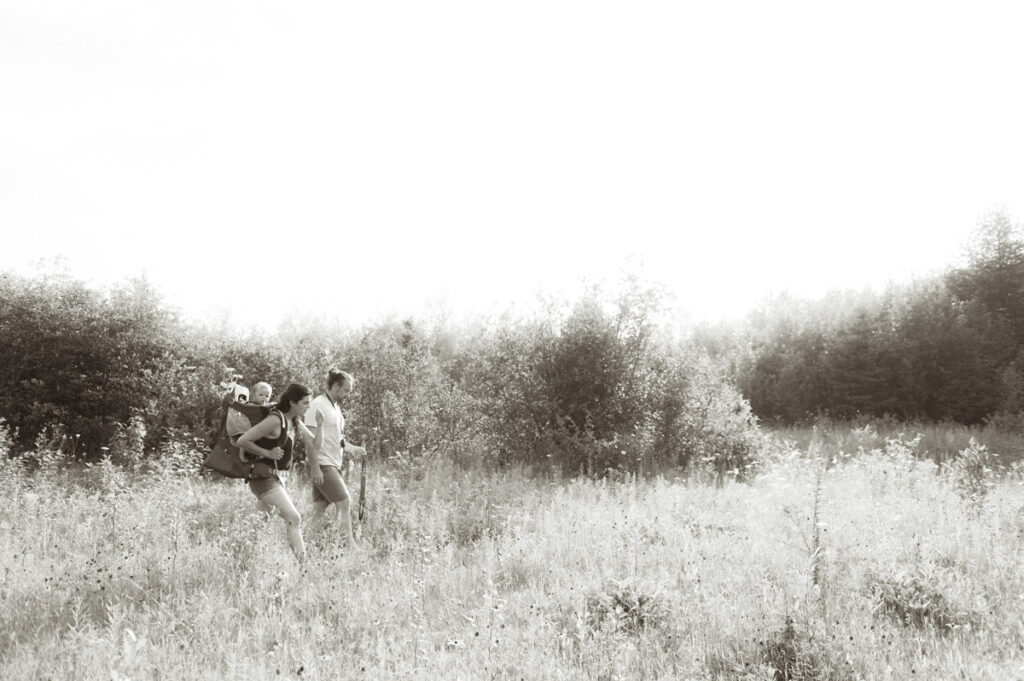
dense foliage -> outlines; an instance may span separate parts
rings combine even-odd
[[[184,323],[143,280],[99,292],[63,275],[0,276],[0,447],[25,452],[42,443],[74,456],[135,458],[202,446],[214,432],[225,378],[240,373],[243,382],[268,381],[279,391],[293,381],[320,391],[328,367],[346,368],[357,376],[357,390],[349,404],[349,438],[403,459],[433,452],[458,464],[519,462],[537,470],[602,475],[702,466],[721,476],[745,472],[758,434],[755,422],[795,423],[823,416],[839,419],[871,417],[1019,424],[1024,401],[1024,242],[1019,224],[998,208],[983,217],[961,267],[934,278],[889,287],[883,292],[836,292],[815,303],[777,296],[739,326],[671,333],[663,292],[629,276],[610,291],[595,287],[575,301],[549,301],[533,316],[478,319],[462,326],[445,319],[391,319],[357,328],[321,320],[289,320],[274,333],[245,334]]]
[[[1024,395],[1024,242],[1019,225],[999,208],[984,215],[968,248],[965,265],[942,276],[909,284],[892,285],[882,293],[834,293],[817,302],[796,301],[786,297],[776,298],[749,319],[742,335],[746,343],[733,346],[737,382],[757,415],[770,422],[793,423],[823,414],[838,418],[890,415],[900,417],[979,423],[996,415],[1019,413]]]
[[[6,275],[2,281],[4,305],[0,310],[0,412],[16,451],[30,450],[40,440],[70,455],[135,459],[202,445],[215,432],[224,381],[240,374],[243,383],[269,381],[279,393],[289,382],[301,382],[319,392],[329,367],[345,368],[357,376],[357,389],[349,403],[349,438],[386,454],[414,458],[430,451],[459,463],[523,463],[538,470],[607,475],[700,464],[719,474],[744,472],[757,431],[748,406],[707,355],[687,340],[667,335],[656,320],[661,313],[662,295],[630,279],[611,295],[595,288],[573,304],[550,304],[535,317],[487,320],[460,327],[442,320],[389,320],[358,328],[312,320],[286,322],[275,334],[239,336],[226,330],[188,325],[167,310],[154,290],[139,280],[113,292],[98,292],[60,275],[29,279]]]
[[[0,277],[0,352],[2,356],[0,363],[0,415],[19,432],[21,444],[30,444],[38,435],[62,435],[52,429],[62,425],[75,443],[96,448],[113,438],[116,420],[127,421],[133,409],[144,410],[153,394],[154,377],[174,365],[173,352],[176,322],[145,283],[138,280],[105,295],[60,275],[32,281],[7,275]]]

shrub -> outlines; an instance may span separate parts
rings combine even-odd
[[[876,603],[876,612],[889,617],[905,626],[920,628],[931,627],[940,633],[947,633],[954,629],[971,625],[977,617],[971,611],[952,602],[927,575],[919,571],[911,573],[881,574],[870,575],[867,589]]]
[[[205,445],[203,441],[180,430],[172,430],[167,432],[165,441],[161,443],[155,453],[146,460],[146,469],[162,475],[171,475],[188,477],[199,475],[200,466],[204,458]]]
[[[948,474],[958,494],[965,500],[976,506],[981,504],[993,483],[994,471],[997,460],[994,454],[985,446],[980,444],[972,437],[967,448],[961,451],[957,458],[952,461],[947,467]]]
[[[133,413],[126,424],[116,423],[113,436],[110,442],[109,455],[116,464],[137,469],[140,465],[144,454],[144,447],[146,436],[146,425],[140,413]]]
[[[709,467],[720,479],[731,472],[741,478],[750,468],[758,441],[756,422],[747,403],[726,379],[725,371],[698,346],[657,333],[653,323],[659,301],[655,294],[634,292],[610,304],[594,288],[562,317],[520,322],[511,328],[499,329],[492,343],[484,346],[472,366],[470,386],[485,416],[493,447],[506,457],[539,467],[603,477],[695,465]]]
[[[0,416],[0,457],[5,457],[10,456],[13,452],[14,442],[17,437],[17,430],[12,431],[8,425],[7,420]]]
[[[791,617],[787,617],[783,627],[758,644],[760,659],[772,669],[774,681],[815,681],[828,679],[836,681],[857,678],[850,664],[829,648],[824,640],[807,634],[802,628],[798,630],[796,623]]]
[[[670,610],[663,596],[656,590],[648,591],[633,583],[610,581],[601,589],[593,590],[585,597],[585,608],[587,625],[593,630],[605,629],[636,636],[650,629],[660,628],[668,622],[670,615]]]
[[[351,405],[353,429],[349,434],[353,440],[368,439],[372,434],[385,456],[401,451],[417,454],[438,445],[437,432],[438,428],[433,410],[433,397],[439,392],[437,387],[441,380],[441,370],[431,351],[426,333],[411,318],[400,322],[385,322],[365,330],[360,337],[345,348],[347,356],[342,366],[355,375],[357,384]]]
[[[553,628],[561,643],[571,654],[577,654],[593,641],[601,641],[601,648],[617,649],[622,641],[635,641],[640,637],[654,635],[667,641],[673,632],[672,608],[666,595],[658,590],[623,581],[608,580],[604,584],[587,590],[579,600],[557,606],[551,617]]]

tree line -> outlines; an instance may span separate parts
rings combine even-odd
[[[888,415],[904,419],[949,420],[972,425],[1001,417],[1016,418],[1024,404],[1024,245],[1020,224],[1000,207],[985,213],[965,250],[964,263],[939,275],[909,283],[893,284],[881,292],[835,292],[818,301],[799,301],[782,295],[748,317],[730,347],[733,378],[762,421],[793,424],[824,415],[839,419]],[[706,346],[723,345],[720,337]]]
[[[3,420],[0,447],[18,453],[49,448],[79,458],[154,456],[184,446],[203,451],[216,429],[225,379],[238,374],[244,384],[267,380],[278,391],[295,381],[319,391],[329,367],[346,369],[358,378],[349,413],[349,439],[373,445],[380,454],[413,459],[426,453],[496,466],[514,462],[540,470],[556,468],[569,474],[629,473],[701,465],[721,474],[742,469],[752,456],[757,429],[748,404],[724,375],[724,368],[688,336],[666,332],[664,295],[656,288],[629,276],[610,290],[595,286],[575,301],[548,301],[534,314],[452,323],[440,316],[424,319],[390,319],[357,327],[323,320],[287,321],[276,333],[244,334],[184,322],[144,280],[133,280],[112,290],[97,290],[63,274],[28,277],[0,275],[0,415]]]
[[[1024,240],[1019,223],[1000,208],[984,215],[968,247],[964,262],[941,275],[872,292],[835,292],[816,302],[776,296],[741,323],[679,332],[668,313],[670,301],[660,288],[631,275],[609,288],[594,286],[574,301],[549,300],[535,313],[452,323],[441,316],[386,320],[360,326],[322,320],[287,321],[274,333],[246,334],[184,322],[143,279],[107,290],[98,290],[66,275],[0,275],[0,449],[14,454],[48,448],[74,457],[159,456],[170,448],[203,451],[216,427],[225,378],[238,373],[246,384],[268,380],[278,391],[295,381],[319,391],[328,367],[340,367],[357,375],[357,390],[351,401],[349,436],[389,456],[412,458],[430,452],[462,463],[515,464],[595,475],[705,466],[721,476],[731,471],[741,476],[758,446],[758,422],[793,424],[824,416],[839,419],[879,416],[978,423],[1006,417],[1013,425],[1024,407]]]

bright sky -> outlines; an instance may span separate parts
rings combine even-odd
[[[62,257],[70,272],[102,286],[143,274],[175,305],[199,320],[228,313],[235,324],[274,323],[285,314],[326,314],[359,322],[390,313],[413,314],[442,299],[456,311],[528,306],[538,290],[574,295],[584,278],[614,277],[629,255],[641,262],[648,278],[666,284],[695,319],[739,316],[771,291],[817,298],[831,287],[876,287],[953,264],[981,213],[997,202],[1024,219],[1024,44],[1019,3],[794,2],[412,1],[335,2],[240,0],[4,0],[0,10],[0,269],[29,273],[41,258]],[[236,283],[252,283],[261,294],[239,293]]]

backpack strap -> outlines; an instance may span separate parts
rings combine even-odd
[[[277,413],[281,420],[281,434],[278,441],[278,447],[283,448],[288,438],[288,425],[287,420],[283,413],[276,409],[272,410]]]

